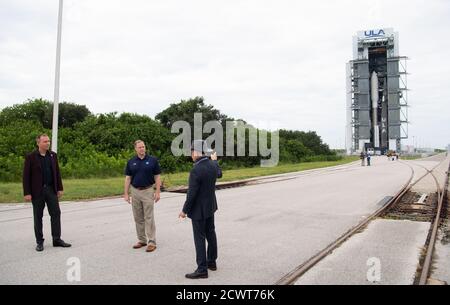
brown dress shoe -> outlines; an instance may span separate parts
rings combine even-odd
[[[139,249],[148,245],[145,243],[140,242],[136,243],[134,246],[133,244],[133,249]]]
[[[150,244],[147,246],[146,252],[152,252],[156,249],[156,245]]]

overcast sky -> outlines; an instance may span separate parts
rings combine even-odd
[[[205,0],[174,1],[126,0],[64,0],[60,100],[86,105],[93,113],[117,112],[135,112],[153,117],[171,103],[197,96],[203,96],[208,104],[212,104],[226,114],[262,126],[266,123],[282,128],[317,131],[330,146],[343,148],[345,144],[345,63],[352,58],[352,37],[358,30],[391,27],[400,33],[400,55],[409,56],[408,69],[409,102],[410,138],[402,143],[412,143],[413,137],[422,146],[443,147],[450,143],[450,38],[450,0],[365,1],[229,0],[225,1]],[[53,99],[58,0],[0,0],[0,108],[23,102],[30,98]]]

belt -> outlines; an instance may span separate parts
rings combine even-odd
[[[152,185],[145,187],[136,187],[132,186],[135,188],[139,190],[144,190],[148,189],[152,187]]]

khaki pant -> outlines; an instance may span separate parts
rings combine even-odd
[[[139,190],[131,186],[132,207],[136,228],[137,237],[140,242],[145,243],[156,245],[156,240],[155,236],[156,232],[154,216],[154,191],[152,187],[148,189],[144,190]]]

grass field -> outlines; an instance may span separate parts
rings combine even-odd
[[[65,192],[62,201],[81,200],[91,199],[114,196],[123,194],[124,177],[112,177],[114,178],[90,179],[67,179],[63,180]],[[352,156],[338,161],[309,162],[305,163],[289,164],[281,164],[275,167],[264,168],[260,167],[236,169],[223,171],[223,178],[218,181],[231,181],[255,177],[293,172],[339,165],[358,160],[360,158]],[[22,183],[0,183],[0,203],[12,203],[23,202]],[[165,187],[188,185],[187,184],[189,172],[182,172],[184,173],[166,174],[162,175],[162,180]]]

